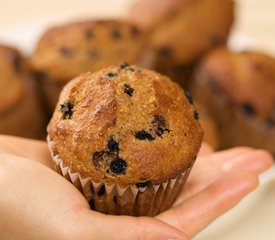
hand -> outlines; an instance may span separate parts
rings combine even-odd
[[[94,239],[134,240],[143,239],[157,240],[180,239],[189,239],[223,213],[232,207],[257,186],[258,182],[258,175],[272,165],[272,157],[264,151],[247,148],[237,148],[212,154],[210,147],[203,146],[189,178],[182,192],[173,207],[153,218],[147,217],[113,216],[101,214],[90,210],[86,201],[76,188],[52,170],[52,163],[46,143],[42,142],[5,136],[0,136],[0,217],[0,239],[21,239],[36,240],[53,239],[57,240]]]

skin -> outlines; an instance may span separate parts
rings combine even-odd
[[[213,153],[209,146],[203,145],[198,158],[184,189],[173,207],[153,218],[149,217],[109,216],[89,210],[89,206],[78,190],[62,177],[52,170],[52,163],[46,143],[37,141],[5,136],[0,136],[0,239],[22,239],[37,240],[48,239],[65,240],[86,239],[141,240],[147,240],[190,239],[215,219],[238,203],[246,195],[258,186],[258,176],[272,165],[272,156],[265,151],[248,148],[239,148]]]

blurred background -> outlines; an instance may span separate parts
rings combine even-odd
[[[49,26],[57,23],[88,18],[94,18],[115,17],[124,15],[128,8],[137,0],[90,0],[86,1],[66,0],[0,0],[0,38],[1,42],[13,43],[15,45],[23,48],[26,52],[30,52],[34,43],[41,34]],[[234,28],[231,37],[238,46],[256,45],[258,49],[275,55],[275,17],[274,13],[275,7],[275,0],[235,0],[238,6],[236,10],[237,15]]]

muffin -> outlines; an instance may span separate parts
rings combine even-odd
[[[8,46],[0,45],[0,134],[6,134],[32,138],[40,138],[45,137],[45,127],[46,125],[42,108],[38,100],[36,88],[34,84],[35,83],[28,65],[26,61],[19,51],[14,48]]]
[[[209,144],[214,150],[218,150],[219,148],[219,137],[220,139],[219,132],[217,126],[217,124],[212,115],[204,104],[203,104],[199,102],[195,102],[195,106],[200,115],[200,119],[199,120],[202,128],[204,132],[204,136],[203,141]]]
[[[183,4],[183,0],[149,0],[151,1],[145,0],[138,0],[131,6],[127,15],[126,20],[138,26],[142,31],[146,32],[150,32],[151,30],[162,22],[171,17],[173,13],[175,13],[178,9]]]
[[[103,20],[99,21],[87,21],[72,23],[60,26],[54,27],[46,32],[41,38],[38,43],[34,54],[32,58],[32,67],[38,74],[46,100],[49,104],[51,109],[53,110],[57,101],[60,92],[63,86],[70,80],[81,73],[89,71],[93,72],[112,64],[117,64],[122,61],[127,61],[131,63],[137,63],[141,57],[141,53],[144,43],[144,38],[137,27],[122,21],[110,20]]]
[[[216,46],[225,45],[234,19],[234,2],[231,0],[191,0],[187,1],[179,0],[145,1],[142,0],[137,2],[130,14],[129,19],[133,18],[133,22],[140,24],[144,28],[143,21],[138,21],[138,13],[140,19],[148,19],[152,18],[146,29],[151,29],[149,44],[151,49],[156,55],[155,69],[172,77],[172,79],[178,82],[184,87],[188,87],[189,82],[193,67],[197,60],[205,53]]]
[[[76,78],[66,85],[61,94],[53,116],[48,127],[48,142],[58,172],[74,184],[84,195],[89,202],[92,209],[106,214],[145,215],[153,216],[171,206],[180,192],[193,165],[200,147],[203,135],[198,119],[198,113],[186,98],[182,89],[168,78],[152,71],[123,63],[118,66],[111,66],[93,74],[89,73],[83,74]]]
[[[275,59],[262,53],[252,52],[240,52],[236,53],[224,48],[219,48],[208,55],[201,63],[197,71],[195,79],[194,94],[197,99],[205,104],[211,112],[217,121],[218,127],[222,138],[220,139],[222,148],[229,148],[234,146],[245,145],[268,150],[275,156],[274,140],[275,141],[275,78]]]

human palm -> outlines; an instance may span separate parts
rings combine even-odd
[[[98,239],[103,240],[107,239],[122,240],[154,239],[158,240],[179,239],[189,239],[203,229],[212,221],[239,202],[242,198],[256,187],[258,183],[258,175],[272,165],[272,157],[264,151],[247,148],[237,148],[212,154],[210,147],[203,145],[198,158],[182,192],[172,207],[155,217],[110,216],[90,210],[87,202],[77,189],[64,178],[59,175],[54,171],[51,159],[46,143],[37,141],[5,136],[0,136],[0,189],[1,193],[0,204],[0,239],[23,239],[34,240],[54,239],[58,240],[69,239]]]

